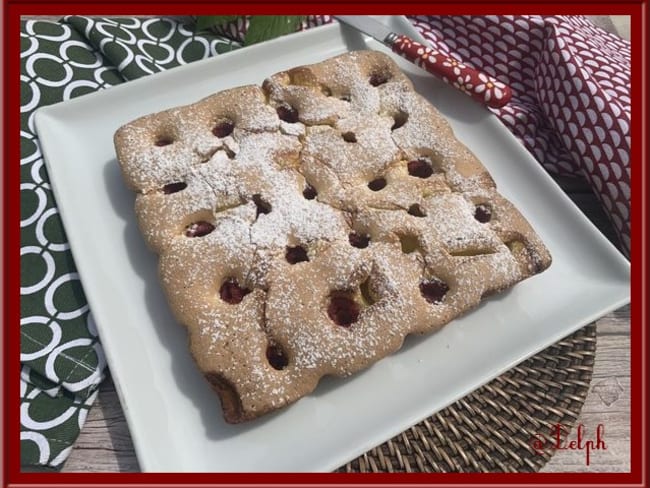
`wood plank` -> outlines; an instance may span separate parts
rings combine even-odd
[[[139,467],[134,448],[128,428],[112,378],[108,377],[101,385],[97,401],[90,410],[85,424],[72,452],[66,462],[63,471],[68,472],[139,472]]]
[[[626,306],[602,318],[597,321],[597,348],[592,380],[587,398],[576,424],[584,424],[588,438],[592,438],[598,425],[603,424],[605,431],[603,437],[605,442],[606,450],[592,452],[590,465],[586,466],[585,452],[567,450],[557,452],[541,472],[564,472],[568,471],[589,472],[629,472],[630,466],[630,307]],[[569,437],[570,441],[576,439],[575,428]]]

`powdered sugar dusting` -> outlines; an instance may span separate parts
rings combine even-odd
[[[219,388],[229,387],[238,400],[237,410],[226,410],[226,417],[239,422],[293,402],[313,389],[324,374],[348,375],[397,350],[408,333],[433,331],[478,304],[485,294],[504,289],[548,265],[550,261],[543,245],[516,209],[498,195],[484,167],[454,136],[448,123],[412,89],[412,85],[389,58],[377,52],[357,52],[278,74],[264,81],[264,91],[250,86],[223,92],[192,105],[144,117],[118,130],[116,147],[127,183],[140,193],[136,209],[147,241],[161,256],[161,278],[175,313],[190,331],[192,351],[202,371],[219,377]],[[343,307],[347,303],[359,308],[343,324],[333,320],[329,306]],[[434,300],[424,294],[422,283],[444,282],[443,294]],[[411,160],[427,161],[429,171],[411,174]],[[272,365],[266,351],[279,351],[288,362]],[[489,205],[491,219],[474,217],[478,205]],[[238,296],[219,294],[224,283]],[[186,236],[185,229],[202,229],[196,236]],[[363,246],[350,237],[364,236]],[[298,249],[300,260],[290,257]]]

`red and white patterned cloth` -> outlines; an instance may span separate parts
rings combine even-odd
[[[415,26],[434,47],[506,83],[513,90],[513,98],[505,107],[492,110],[513,134],[518,137],[541,164],[550,172],[562,175],[583,176],[590,183],[619,236],[623,250],[629,256],[630,236],[630,43],[597,27],[586,18],[578,16],[418,16],[410,18]]]
[[[596,26],[583,16],[410,16],[411,22],[434,48],[490,75],[510,86],[514,97],[505,107],[491,110],[549,172],[565,176],[584,177],[591,185],[619,236],[622,250],[629,256],[630,238],[630,43]],[[246,28],[245,19],[241,19],[224,29],[223,33],[241,41]],[[310,16],[302,27],[308,28],[333,21],[330,16]]]

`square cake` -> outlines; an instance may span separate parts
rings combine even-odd
[[[545,246],[519,211],[498,193],[493,179],[478,159],[455,136],[447,121],[420,95],[390,57],[375,51],[359,51],[271,75],[261,86],[245,86],[222,91],[190,105],[148,115],[122,126],[115,134],[115,148],[126,184],[137,193],[135,211],[145,242],[159,257],[160,280],[175,318],[188,329],[190,350],[201,372],[220,397],[226,421],[233,423],[246,421],[291,404],[312,391],[324,375],[349,376],[399,349],[406,335],[429,333],[478,305],[486,295],[506,289],[548,267],[552,260]]]

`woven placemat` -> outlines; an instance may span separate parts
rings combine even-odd
[[[558,424],[566,434],[578,418],[588,392],[593,370],[596,348],[596,326],[592,323],[522,363],[448,407],[340,468],[338,472],[534,472],[542,468],[554,453],[554,438]]]

